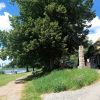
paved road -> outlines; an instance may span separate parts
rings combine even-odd
[[[43,100],[100,100],[100,81],[94,84],[81,89],[73,91],[68,91],[57,93],[45,94],[41,96]]]

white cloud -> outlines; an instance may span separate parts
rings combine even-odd
[[[13,28],[11,26],[10,23],[11,25],[9,18],[9,16],[11,16],[8,12],[4,12],[4,15],[0,15],[0,30],[4,30],[8,31]]]
[[[4,60],[0,59],[0,66],[4,66],[9,64],[11,61],[9,60],[8,59],[3,61]]]
[[[90,29],[90,34],[88,36],[90,41],[91,39],[94,43],[100,36],[100,18],[98,16],[96,17],[91,21],[92,27]]]
[[[0,10],[1,10],[7,6],[3,3],[0,3]]]

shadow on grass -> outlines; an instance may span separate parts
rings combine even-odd
[[[60,69],[56,69],[49,71],[44,71],[46,72],[42,71],[38,71],[32,72],[32,74],[22,78],[20,78],[16,80],[15,81],[16,84],[25,83],[28,81],[30,81],[34,79],[37,79],[41,77],[45,76],[49,74],[53,71],[56,70],[56,71],[59,70],[64,70],[64,67],[63,69],[59,68]]]
[[[37,79],[43,76],[50,74],[50,72],[46,72],[39,71],[35,72],[32,72],[32,74],[22,78],[16,79],[15,82],[16,84],[27,83],[25,82],[30,81],[34,79]]]

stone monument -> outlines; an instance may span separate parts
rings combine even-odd
[[[79,64],[78,68],[84,68],[85,66],[84,53],[84,48],[81,44],[79,47]]]

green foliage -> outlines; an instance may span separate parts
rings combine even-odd
[[[4,31],[1,31],[0,29],[0,45],[1,47],[5,47],[7,44],[7,38],[8,32]]]
[[[86,41],[86,37],[89,32],[88,28],[91,26],[86,24],[86,23],[92,20],[95,16],[95,14],[93,10],[92,11],[93,1],[91,0],[42,0],[11,0],[11,4],[12,3],[16,2],[18,6],[20,11],[20,15],[11,17],[10,16],[11,24],[13,28],[9,33],[7,37],[7,51],[9,51],[9,56],[15,61],[17,65],[32,66],[36,63],[39,62],[46,67],[44,68],[47,69],[53,69],[55,62],[60,59],[64,55],[75,53],[75,51],[77,51],[79,44],[84,44],[88,41]]]
[[[40,96],[40,94],[54,92],[58,92],[70,89],[72,90],[73,89],[77,89],[90,84],[94,82],[94,81],[98,79],[98,74],[96,70],[88,69],[75,69],[71,70],[68,70],[54,71],[48,75],[40,77],[41,78],[36,78],[26,84],[25,93],[25,99],[23,96],[23,100],[33,100],[33,99],[37,100],[41,100],[39,98]],[[38,99],[34,99],[37,97]]]
[[[78,55],[76,54],[74,54],[70,56],[70,61],[72,61],[73,62],[75,67],[77,67],[78,63]]]
[[[7,41],[8,33],[9,32],[3,31],[0,30],[0,49],[1,47],[0,52],[0,58],[3,60],[5,60],[8,54],[7,47],[6,49],[7,45]]]
[[[58,25],[58,22],[54,21],[56,22],[50,22],[50,21],[49,17],[47,17],[42,19],[41,18],[37,19],[35,23],[35,30],[33,30],[37,33],[41,33],[39,35],[38,41],[38,45],[37,50],[40,58],[40,62],[41,61],[45,63],[49,63],[50,60],[53,60],[60,57],[62,52],[63,52],[64,46],[63,47],[64,41],[62,41],[61,35],[61,31]]]

